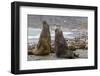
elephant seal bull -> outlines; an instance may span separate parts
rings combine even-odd
[[[66,41],[63,35],[63,33],[61,29],[60,28],[56,28],[55,33],[55,48],[56,56],[60,58],[74,58],[78,56],[74,53],[73,52],[72,50],[68,50],[68,46]]]
[[[43,21],[43,26],[40,36],[38,43],[36,48],[32,50],[32,53],[35,55],[48,55],[50,53],[51,49],[51,38],[50,33],[49,26],[46,21]]]

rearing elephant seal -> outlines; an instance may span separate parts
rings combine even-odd
[[[34,55],[48,55],[50,53],[51,49],[51,38],[50,33],[49,26],[46,21],[43,21],[43,26],[42,31],[40,35],[40,36],[36,49],[32,49],[34,50],[32,51]]]
[[[63,33],[60,28],[56,28],[55,33],[55,48],[56,56],[60,58],[74,58],[76,55],[72,52],[74,51],[68,50],[67,42],[66,42],[64,37],[63,34]]]

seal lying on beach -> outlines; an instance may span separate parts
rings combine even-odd
[[[46,21],[43,21],[43,27],[42,31],[40,35],[39,41],[36,48],[34,49],[32,49],[32,53],[35,55],[46,55],[50,54],[51,48],[51,38],[50,33],[49,26]]]
[[[55,33],[55,48],[56,56],[60,58],[74,58],[79,56],[75,54],[72,50],[68,50],[68,46],[66,41],[63,35],[63,33],[61,29],[60,28],[56,28]]]

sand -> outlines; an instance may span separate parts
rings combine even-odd
[[[50,53],[51,54],[44,56],[40,56],[30,55],[29,54],[27,59],[28,61],[41,60],[51,60],[64,59],[68,59],[66,58],[57,58],[55,54],[56,53]],[[88,58],[88,55],[87,50],[83,50],[79,49],[73,52],[77,53],[75,54],[79,54],[79,57],[77,58],[74,59],[84,59]]]

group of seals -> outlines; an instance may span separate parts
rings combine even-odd
[[[43,27],[42,31],[40,35],[40,37],[36,48],[32,50],[32,53],[35,55],[39,55],[40,57],[40,55],[44,56],[45,55],[49,55],[51,50],[51,39],[49,26],[46,21],[43,21]],[[62,30],[60,28],[56,28],[55,31],[55,39],[54,43],[55,47],[54,46],[56,57],[63,58],[75,58],[76,57],[75,53],[72,52],[74,51],[68,50],[67,42],[66,42],[64,37],[63,34]]]

